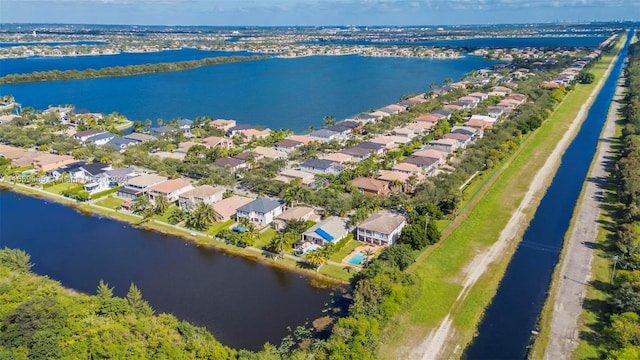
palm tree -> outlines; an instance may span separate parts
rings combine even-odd
[[[330,116],[325,116],[323,119],[323,124],[326,126],[330,126],[335,125],[336,121],[336,120],[335,116],[329,115]]]
[[[155,203],[154,210],[156,214],[162,214],[167,210],[170,205],[166,197],[162,195],[160,195],[155,197],[154,201]]]
[[[276,257],[275,259],[276,261],[279,257],[283,255],[286,248],[288,244],[286,237],[286,233],[278,233],[271,241],[269,245],[268,246],[269,249],[275,253],[276,253]]]
[[[313,252],[306,253],[304,256],[304,260],[308,263],[316,268],[316,271],[319,271],[320,267],[325,263],[327,259],[325,255],[322,251],[311,251]]]
[[[402,189],[404,184],[401,180],[397,179],[394,179],[390,181],[391,188],[395,191],[400,190]]]
[[[215,221],[218,215],[214,209],[210,205],[203,203],[199,203],[193,211],[189,215],[186,222],[187,227],[203,230],[205,229]]]
[[[373,251],[368,248],[364,250],[363,249],[362,253],[365,257],[364,265],[368,264],[369,260],[370,257],[374,255]]]
[[[151,208],[151,203],[148,197],[149,196],[144,195],[136,199],[132,209],[133,212],[138,214],[143,213],[146,209]]]

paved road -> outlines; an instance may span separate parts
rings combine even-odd
[[[570,359],[573,352],[577,347],[579,339],[579,327],[578,322],[582,309],[582,304],[591,273],[591,263],[598,230],[598,222],[602,200],[603,187],[608,175],[607,168],[607,160],[611,155],[610,145],[615,131],[615,121],[618,116],[619,102],[622,97],[622,87],[618,86],[601,137],[593,168],[588,176],[578,215],[570,237],[567,241],[567,251],[561,269],[559,281],[559,288],[552,315],[550,337],[544,358],[549,360]]]

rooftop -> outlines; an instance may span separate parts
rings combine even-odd
[[[190,182],[180,179],[172,179],[157,184],[150,187],[150,190],[161,193],[167,194],[183,188],[191,186]]]
[[[238,211],[246,212],[267,213],[283,205],[281,202],[262,197],[259,197],[251,202],[239,208],[238,207]]]
[[[384,211],[377,213],[371,215],[364,221],[356,226],[360,229],[376,232],[384,234],[389,234],[391,233],[404,223],[406,222],[406,219],[401,215]]]
[[[219,186],[201,185],[190,190],[180,195],[181,198],[196,198],[201,199],[221,193],[223,193],[227,190],[223,187]]]

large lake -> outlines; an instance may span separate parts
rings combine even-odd
[[[332,290],[313,287],[308,279],[298,274],[188,243],[178,238],[135,228],[127,224],[106,218],[81,214],[71,208],[57,203],[0,190],[0,247],[19,248],[28,252],[34,264],[33,271],[59,281],[67,287],[94,294],[99,281],[103,280],[114,286],[116,295],[124,296],[132,282],[137,285],[156,312],[168,312],[197,325],[206,326],[222,343],[238,348],[259,349],[266,340],[277,344],[288,333],[287,326],[296,327],[323,315],[322,311],[332,300]]]
[[[472,70],[491,66],[497,62],[474,56],[451,60],[364,57],[355,55],[343,56],[316,56],[288,59],[277,58],[204,67],[183,71],[123,77],[8,85],[0,85],[0,95],[12,94],[22,105],[43,109],[49,105],[72,104],[76,107],[104,113],[119,112],[134,120],[156,119],[191,118],[205,115],[210,117],[235,119],[240,123],[260,125],[274,129],[289,128],[299,132],[320,124],[324,116],[332,115],[339,119],[398,101],[401,95],[428,91],[430,82],[443,83],[446,78],[458,79]]]

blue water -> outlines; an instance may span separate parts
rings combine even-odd
[[[630,35],[611,73],[590,109],[580,130],[562,158],[561,164],[548,190],[544,196],[509,265],[495,297],[486,312],[478,330],[478,335],[462,357],[466,359],[526,359],[531,334],[546,297],[554,267],[556,265],[576,202],[584,182],[598,143],[601,131],[610,106],[627,52]]]
[[[167,312],[200,326],[205,326],[224,344],[237,348],[260,349],[264,342],[278,343],[288,334],[287,326],[294,327],[322,316],[322,309],[332,300],[331,289],[313,287],[308,278],[302,275],[185,242],[176,237],[134,228],[128,224],[105,218],[83,215],[69,207],[43,199],[38,199],[0,190],[0,247],[19,248],[29,253],[34,264],[33,271],[61,282],[63,286],[88,293],[95,293],[99,281],[104,280],[114,287],[116,296],[124,296],[132,282],[141,289],[143,296],[158,313]]]
[[[71,45],[105,45],[109,42],[99,41],[70,41],[68,42],[0,42],[0,48],[8,47],[25,46],[50,46]]]
[[[498,63],[475,56],[452,60],[440,60],[364,57],[354,56],[317,56],[289,59],[272,59],[203,67],[191,70],[135,76],[9,85],[0,85],[0,95],[12,94],[22,105],[42,109],[47,108],[49,104],[73,104],[77,107],[103,113],[119,112],[132,120],[186,118],[202,116],[236,119],[240,123],[266,126],[273,129],[289,128],[299,133],[313,126],[319,127],[324,116],[332,115],[339,119],[398,101],[401,95],[427,91],[431,82],[442,83],[448,78],[458,79],[474,69],[485,68]]]
[[[433,46],[437,47],[498,48],[551,47],[593,47],[598,45],[603,41],[607,39],[607,36],[578,36],[574,37],[512,37],[506,38],[502,37],[494,38],[475,38],[452,40],[440,40],[418,41],[412,42],[396,41],[384,42],[359,40],[355,41],[344,40],[340,41],[318,41],[302,42],[309,44],[320,44],[327,45],[331,44],[342,45],[376,45],[399,46]]]
[[[350,264],[358,266],[362,264],[364,261],[366,257],[365,256],[362,252],[359,251],[349,259],[348,262]]]
[[[0,59],[0,75],[30,73],[35,71],[64,70],[84,70],[89,68],[98,69],[109,67],[146,64],[192,60],[197,60],[206,58],[226,56],[245,56],[253,54],[245,52],[206,51],[188,48],[177,50],[167,50],[158,52],[136,53],[124,53],[109,55],[52,57],[48,56],[37,56],[25,58],[9,59]]]

